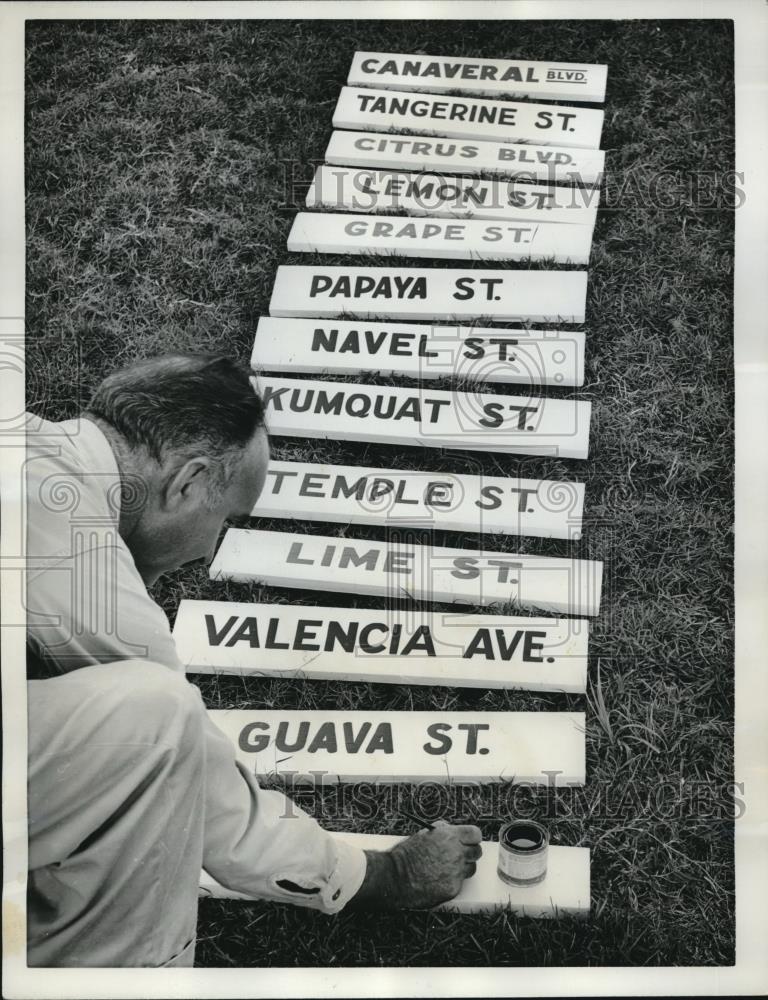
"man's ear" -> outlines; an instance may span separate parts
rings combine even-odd
[[[163,493],[163,505],[167,511],[177,511],[183,507],[191,504],[195,506],[202,504],[208,494],[212,469],[212,460],[205,456],[198,456],[188,460],[172,472],[166,481]]]

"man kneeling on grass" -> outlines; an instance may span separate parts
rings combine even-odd
[[[194,954],[199,872],[203,867],[222,884],[256,898],[285,901],[334,913],[346,906],[429,907],[454,896],[474,870],[482,838],[476,826],[444,826],[408,838],[387,853],[364,851],[336,840],[280,792],[264,790],[236,760],[232,746],[208,718],[199,691],[186,680],[165,615],[145,590],[162,574],[199,559],[209,562],[226,519],[250,514],[265,482],[269,451],[262,404],[245,370],[226,358],[171,356],[146,361],[106,378],[79,419],[54,424],[32,418],[38,427],[28,440],[27,487],[28,506],[29,818],[28,958],[29,966],[191,966]]]

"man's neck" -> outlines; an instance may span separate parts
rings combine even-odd
[[[120,503],[118,531],[122,539],[127,543],[140,518],[142,509],[147,498],[150,485],[146,475],[142,473],[141,465],[134,452],[119,432],[108,423],[97,416],[86,413],[82,417],[95,424],[106,438],[115,459],[120,479]]]

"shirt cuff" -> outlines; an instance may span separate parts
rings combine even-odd
[[[337,913],[356,895],[364,880],[367,868],[367,859],[364,851],[344,840],[341,836],[331,834],[336,851],[336,863],[320,894],[323,911],[330,914]]]

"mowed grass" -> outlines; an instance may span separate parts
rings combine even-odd
[[[474,916],[345,914],[332,918],[276,905],[204,901],[200,907],[198,964],[211,966],[384,965],[726,965],[734,960],[733,826],[728,789],[733,776],[732,502],[732,355],[731,351],[733,106],[731,22],[67,22],[28,23],[27,116],[28,407],[55,420],[73,416],[102,375],[131,360],[166,351],[223,351],[247,360],[258,316],[266,314],[277,265],[314,261],[285,251],[289,226],[330,136],[332,112],[355,49],[608,63],[609,81],[604,134],[608,173],[589,271],[586,385],[574,395],[594,403],[590,459],[580,462],[276,439],[274,457],[375,466],[576,479],[586,483],[585,531],[578,544],[436,532],[436,544],[600,558],[606,562],[603,610],[592,626],[588,696],[221,677],[199,681],[210,707],[427,710],[587,710],[588,783],[584,789],[558,793],[504,788],[429,790],[400,786],[381,790],[373,804],[348,787],[301,793],[300,802],[332,828],[406,834],[414,829],[398,807],[477,821],[491,839],[510,810],[546,818],[554,842],[592,848],[592,911],[588,920],[531,921],[502,913]],[[381,607],[371,598],[210,583],[203,569],[188,569],[160,583],[154,595],[172,618],[182,597]],[[384,538],[384,530],[311,523],[299,530],[359,538]],[[291,522],[261,521],[259,527],[291,530]]]

